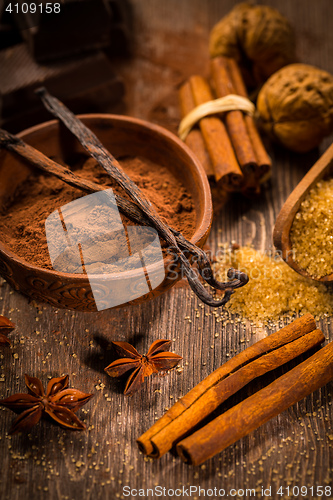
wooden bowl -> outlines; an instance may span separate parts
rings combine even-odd
[[[212,206],[210,190],[206,175],[200,163],[187,146],[174,135],[161,127],[134,118],[105,114],[80,115],[82,120],[99,138],[114,156],[128,155],[141,156],[167,166],[183,183],[191,193],[195,204],[196,220],[195,230],[189,240],[202,247],[208,236],[212,220]],[[0,242],[0,273],[13,288],[35,300],[47,302],[59,308],[66,308],[87,311],[96,311],[97,309],[87,275],[62,273],[37,267],[12,252],[10,248]],[[55,119],[26,130],[18,134],[20,138],[46,155],[59,157],[66,161],[73,155],[84,151],[77,140]],[[28,176],[34,168],[15,155],[5,151],[0,151],[0,205],[5,201]],[[164,258],[165,276],[159,287],[129,303],[138,303],[156,297],[170,288],[179,278],[179,268],[169,255]],[[124,279],[124,273],[113,276],[116,283]],[[128,271],[127,277],[135,277],[135,270]],[[154,265],[147,267],[148,274],[154,271]]]
[[[282,208],[277,218],[274,229],[273,238],[275,247],[282,252],[282,256],[286,263],[298,273],[308,278],[327,283],[333,281],[333,274],[328,275],[320,278],[315,278],[307,273],[304,269],[300,268],[296,261],[293,258],[293,253],[290,238],[290,232],[295,216],[299,209],[302,202],[310,190],[322,179],[333,174],[333,143],[307,173],[289,196]]]

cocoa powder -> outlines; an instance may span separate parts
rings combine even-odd
[[[29,178],[22,184],[11,201],[0,214],[0,232],[2,242],[13,252],[31,264],[48,269],[52,269],[45,233],[45,220],[55,210],[72,201],[85,195],[81,190],[68,186],[60,180],[50,175],[40,175],[36,172],[31,174]],[[160,215],[170,226],[178,230],[186,237],[192,237],[195,227],[195,213],[193,199],[189,192],[173,174],[168,168],[157,164],[145,158],[137,157],[124,157],[119,161],[125,171],[149,199]],[[75,174],[105,186],[112,187],[115,193],[129,199],[124,192],[92,158],[84,157],[72,167]],[[134,224],[123,215],[124,224]]]

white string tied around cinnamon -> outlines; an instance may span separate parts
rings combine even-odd
[[[201,104],[195,108],[184,117],[180,123],[178,133],[180,139],[184,141],[189,133],[196,123],[206,116],[214,115],[225,112],[239,110],[253,116],[255,111],[255,106],[248,98],[234,94],[229,94],[227,96],[213,100],[211,100]]]

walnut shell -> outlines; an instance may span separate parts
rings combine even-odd
[[[258,96],[257,105],[260,126],[271,136],[288,148],[297,152],[307,152],[319,145],[322,139],[333,131],[333,76],[329,73],[313,66],[302,64],[292,64],[281,69],[269,78],[260,91]]]
[[[269,76],[282,67],[295,61],[295,39],[293,30],[288,20],[275,9],[264,5],[253,5],[242,3],[237,5],[217,24],[213,27],[210,37],[210,54],[212,58],[221,55],[235,58],[242,69],[247,83],[252,84],[262,84]],[[248,80],[251,74],[252,80]]]

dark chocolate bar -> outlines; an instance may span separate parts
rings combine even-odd
[[[42,85],[46,86],[51,92],[65,102],[75,113],[98,112],[110,112],[114,106],[121,102],[124,92],[124,86],[122,80],[114,73],[111,63],[104,53],[100,51],[92,54],[46,65],[37,64],[32,58],[24,44],[20,44],[0,52],[0,94],[2,103],[1,110],[1,126],[12,132],[16,132],[51,117],[42,107],[39,99],[34,93],[35,89]]]
[[[123,54],[127,44],[128,31],[126,27],[126,0],[62,0],[56,12],[50,7],[51,12],[47,13],[40,5],[51,5],[43,0],[38,2],[37,13],[28,15],[19,9],[14,9],[12,14],[23,37],[26,42],[33,57],[39,62],[47,62],[79,54],[89,51],[112,48],[112,54]]]

